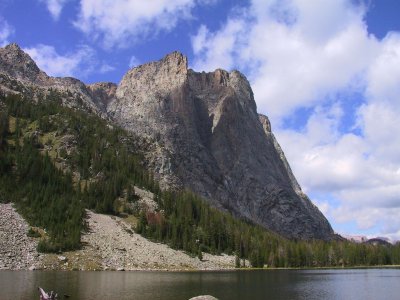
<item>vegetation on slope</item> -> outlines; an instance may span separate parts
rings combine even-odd
[[[3,109],[0,115],[1,149],[0,172],[0,201],[10,201],[15,202],[19,211],[32,225],[46,228],[49,238],[39,243],[39,251],[53,251],[76,249],[80,244],[80,236],[84,226],[84,207],[103,213],[117,214],[118,198],[122,196],[126,188],[134,183],[156,192],[160,189],[139,164],[139,157],[130,153],[120,139],[128,137],[119,129],[109,128],[103,119],[93,116],[89,116],[82,112],[63,107],[54,92],[49,98],[36,104],[16,96],[10,96],[1,100]],[[134,199],[131,191],[129,198]]]
[[[43,251],[52,251],[60,249],[74,249],[80,245],[80,234],[83,228],[83,210],[82,205],[78,197],[79,195],[72,186],[71,174],[64,174],[55,168],[48,155],[41,155],[38,150],[36,141],[33,137],[27,138],[20,144],[20,132],[16,130],[11,145],[4,144],[1,150],[0,177],[0,198],[16,202],[18,209],[32,225],[46,228],[51,240],[43,240],[39,245],[39,249]],[[7,138],[7,131],[2,127],[2,139]]]
[[[40,251],[59,251],[79,248],[80,236],[85,227],[84,208],[94,209],[98,212],[112,214],[124,213],[135,214],[138,220],[135,230],[145,237],[168,244],[173,248],[182,249],[201,258],[203,252],[236,254],[237,266],[241,266],[246,257],[255,268],[267,265],[277,267],[311,267],[400,264],[400,246],[378,246],[340,241],[325,242],[321,241],[289,241],[256,225],[234,218],[229,214],[210,207],[207,203],[189,191],[161,191],[157,184],[141,164],[141,156],[136,153],[132,137],[120,128],[112,127],[103,120],[95,116],[61,106],[60,96],[55,91],[37,103],[13,95],[0,99],[0,201],[14,201],[20,213],[34,226],[45,228],[49,237],[39,244]],[[155,212],[132,210],[131,204],[137,200],[133,186],[139,186],[153,192],[158,208]]]
[[[217,254],[224,253],[237,255],[237,267],[241,266],[244,258],[249,259],[252,267],[262,267],[266,265],[273,267],[331,267],[354,266],[389,265],[400,263],[400,244],[393,246],[376,246],[368,244],[359,244],[346,241],[291,241],[272,233],[257,225],[247,223],[211,207],[201,199],[189,192],[164,192],[159,203],[161,210],[157,213],[142,213],[138,224],[137,231],[145,236],[168,244],[175,248],[182,249],[201,257],[201,251],[209,252]]]

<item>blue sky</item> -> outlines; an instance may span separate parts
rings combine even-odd
[[[250,0],[246,1],[228,0],[35,0],[3,0],[0,4],[0,46],[15,41],[31,55],[42,69],[52,76],[74,76],[87,83],[102,81],[119,82],[126,71],[132,66],[159,59],[169,52],[179,50],[188,56],[190,67],[198,71],[211,71],[216,68],[237,69],[244,73],[252,84],[259,112],[269,116],[275,133],[302,187],[328,218],[336,231],[346,234],[377,235],[400,239],[400,103],[400,0]]]

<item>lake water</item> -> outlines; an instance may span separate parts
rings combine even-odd
[[[46,290],[56,290],[59,295],[69,294],[69,299],[114,299],[123,300],[127,299],[144,300],[150,299],[177,300],[184,300],[197,295],[210,294],[222,300],[247,299],[319,299],[345,300],[360,299],[366,300],[373,299],[400,299],[400,269],[354,269],[350,270],[272,270],[217,272],[111,272],[105,271],[100,272],[26,271],[0,271],[0,300],[29,299],[39,299],[37,289],[39,285]]]

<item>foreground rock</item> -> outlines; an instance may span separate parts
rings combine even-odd
[[[218,299],[210,295],[202,295],[200,296],[195,297],[188,299],[191,300],[218,300]]]
[[[23,269],[36,269],[41,262],[42,256],[36,251],[37,241],[36,239],[28,237],[27,233],[30,227],[27,223],[16,211],[11,204],[0,204],[0,269],[22,270]]]

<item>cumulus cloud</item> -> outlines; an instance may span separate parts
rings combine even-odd
[[[80,11],[75,26],[86,34],[91,36],[95,39],[102,41],[105,47],[109,48],[117,46],[126,46],[136,42],[139,39],[154,35],[161,31],[169,31],[173,29],[180,20],[188,19],[192,18],[191,11],[196,5],[210,5],[216,1],[204,0],[163,0],[147,1],[125,0],[116,0],[112,1],[104,0],[81,0],[80,5]]]
[[[382,101],[389,102],[396,101],[400,105],[400,84],[399,86],[400,78],[400,32],[391,32],[382,40],[380,50],[376,59],[372,61],[367,77],[368,81],[367,91],[368,97],[372,100],[382,102]]]
[[[24,49],[38,65],[44,71],[49,75],[54,76],[68,76],[85,77],[95,69],[95,53],[93,49],[87,46],[81,46],[76,52],[64,54],[59,54],[53,46],[40,44],[34,47]]]
[[[400,229],[400,221],[394,211],[400,211],[400,191],[399,152],[392,151],[392,147],[398,147],[400,140],[397,136],[393,136],[394,131],[400,123],[398,116],[381,118],[374,108],[364,106],[359,110],[372,109],[375,119],[371,120],[365,119],[365,123],[383,123],[385,128],[371,136],[362,136],[351,133],[342,133],[339,128],[341,123],[339,117],[330,111],[323,110],[316,108],[304,129],[300,131],[293,129],[281,129],[276,132],[278,138],[290,162],[294,171],[305,191],[317,194],[328,199],[335,199],[334,204],[324,200],[315,199],[320,208],[326,212],[335,223],[355,221],[360,229],[369,229],[375,226],[379,226],[380,234],[394,238],[394,232]],[[393,140],[384,143],[376,142],[388,135],[388,129]],[[388,148],[394,159],[387,159]],[[392,227],[397,228],[393,232]]]
[[[221,31],[215,33],[211,33],[206,26],[202,25],[199,29],[197,35],[192,37],[192,41],[193,51],[196,57],[194,64],[194,68],[198,70],[203,70],[210,71],[219,68],[224,68],[229,69],[234,66],[235,53],[239,37],[245,34],[246,24],[242,19],[230,19]]]
[[[104,63],[100,66],[99,71],[99,73],[102,74],[110,72],[115,70],[115,67],[110,65],[106,63]]]
[[[8,40],[10,37],[14,32],[14,28],[10,25],[9,25],[7,21],[5,21],[0,15],[0,47],[2,47],[8,44],[9,42]]]
[[[41,2],[45,4],[53,19],[57,21],[59,18],[62,10],[64,6],[69,0],[40,0]]]
[[[347,87],[353,78],[364,71],[369,61],[377,54],[378,43],[374,37],[368,35],[362,16],[363,9],[349,5],[345,0],[309,1],[294,0],[290,1],[253,1],[250,7],[228,19],[225,25],[216,32],[210,32],[203,25],[192,39],[193,50],[196,56],[194,68],[198,70],[213,70],[219,63],[219,67],[247,69],[257,100],[259,111],[267,112],[274,123],[280,122],[281,118],[299,107],[313,106],[328,94]],[[290,82],[290,89],[286,88]]]
[[[355,222],[360,230],[373,229],[383,235],[400,240],[400,135],[396,134],[400,125],[400,33],[391,32],[381,41],[368,33],[364,18],[367,8],[348,0],[311,1],[307,0],[252,0],[248,6],[236,9],[218,30],[212,32],[204,25],[200,26],[196,35],[192,37],[192,46],[195,57],[194,68],[198,70],[213,70],[218,67],[238,68],[246,73],[251,81],[259,111],[270,116],[276,134],[300,183],[305,191],[318,196],[316,202],[334,223]],[[298,115],[302,108],[311,112],[304,117],[305,123],[294,128],[285,122]],[[360,98],[355,101],[354,93]]]

